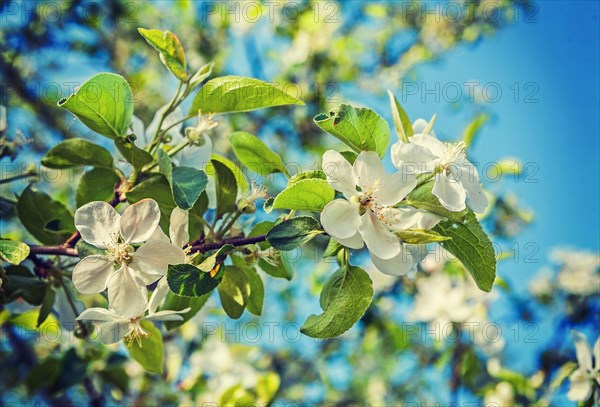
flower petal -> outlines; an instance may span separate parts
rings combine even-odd
[[[400,243],[397,237],[387,229],[384,225],[372,211],[367,210],[365,214],[361,216],[359,227],[359,231],[363,238],[370,252],[382,259],[390,259],[396,256],[400,253]]]
[[[571,329],[571,335],[573,339],[576,351],[577,358],[579,366],[583,368],[585,371],[592,372],[592,352],[585,336],[581,333]]]
[[[436,174],[434,185],[432,192],[439,200],[442,205],[447,209],[454,212],[460,212],[466,208],[465,199],[466,201],[466,191],[460,182],[452,179],[445,172],[440,174]]]
[[[146,284],[150,284],[154,282],[163,275],[165,275],[170,264],[182,264],[186,262],[185,252],[180,248],[175,246],[169,242],[158,240],[151,240],[142,245],[132,256],[132,260],[129,266],[136,271],[136,276]]]
[[[100,321],[128,321],[128,320],[117,314],[112,310],[107,309],[103,308],[95,307],[86,309],[76,318],[77,320]]]
[[[352,168],[352,165],[338,152],[333,150],[329,150],[324,153],[322,161],[322,169],[326,175],[328,183],[336,190],[343,193],[346,198],[348,199],[357,194],[356,185],[357,185]]]
[[[381,214],[385,219],[391,230],[396,231],[411,229],[431,229],[443,218],[432,213],[406,206],[406,207],[395,208],[389,207],[383,209]]]
[[[148,240],[155,230],[160,220],[160,210],[158,204],[152,199],[143,199],[127,208],[123,213],[120,220],[120,233],[126,243],[140,243]]]
[[[132,323],[128,321],[122,322],[110,322],[101,324],[97,327],[97,331],[98,337],[102,343],[109,344],[116,343],[120,341],[132,331]]]
[[[594,370],[597,372],[600,372],[600,336],[599,336],[596,341],[593,348],[593,353],[595,361],[595,366]],[[600,377],[596,376],[599,383],[600,385]]]
[[[178,207],[173,209],[170,218],[170,222],[169,231],[170,239],[173,244],[178,247],[182,247],[187,244],[190,240],[189,233],[189,212]]]
[[[72,282],[80,293],[85,294],[93,294],[101,292],[106,289],[108,279],[114,270],[114,263],[110,258],[100,255],[90,255],[81,260],[73,269],[72,278]]]
[[[420,134],[424,131],[428,124],[428,121],[424,119],[420,118],[414,121],[412,125],[414,135],[415,134]],[[431,135],[435,137],[436,137],[436,134],[434,130],[431,130]]]
[[[427,148],[418,144],[412,143],[405,143],[401,141],[397,141],[391,148],[391,156],[394,166],[398,169],[410,174],[419,174],[428,172],[432,172],[435,168],[436,156]]]
[[[163,114],[167,109],[169,105],[164,105],[156,111],[155,115],[145,131],[145,138],[148,145],[153,138],[156,133]],[[167,128],[184,118],[184,113],[181,107],[177,107],[173,112],[166,117],[162,123],[162,130]],[[167,133],[172,138],[172,142],[176,143],[182,139],[180,131],[182,125],[180,124],[171,128]]]
[[[434,137],[430,135],[422,134],[414,134],[410,139],[410,143],[412,143],[426,148],[434,155],[439,158],[441,158],[445,155],[446,147],[443,142]]]
[[[325,206],[321,214],[321,222],[326,232],[335,238],[347,239],[353,236],[357,233],[360,220],[359,211],[360,203],[355,203],[342,199],[336,199]]]
[[[159,240],[161,241],[170,242],[170,238],[164,233],[162,229],[159,224],[156,228],[152,235],[149,237],[147,241]]]
[[[570,382],[570,387],[567,393],[567,399],[574,401],[585,401],[589,398],[591,394],[593,389],[591,380],[587,380],[585,376],[585,372],[581,369],[577,369],[569,376]]]
[[[106,202],[94,201],[80,207],[75,213],[74,219],[75,225],[81,236],[84,241],[99,248],[105,248],[117,241],[119,233],[119,224],[120,216],[112,206]]]
[[[469,203],[469,207],[475,212],[480,213],[484,213],[488,205],[488,200],[482,189],[478,173],[475,167],[470,163],[465,161],[458,170],[460,171],[459,178],[461,183],[467,194],[467,202]]]
[[[379,204],[386,206],[391,206],[396,204],[399,202],[415,188],[417,183],[416,178],[412,175],[400,171],[393,174],[386,174],[381,178],[379,188],[375,191],[374,198]]]
[[[142,314],[145,310],[148,302],[147,289],[143,282],[136,278],[132,269],[124,265],[116,272],[112,275],[108,282],[108,292],[109,306],[118,314],[128,318],[136,317]]]
[[[207,135],[203,135],[204,144],[200,145],[191,145],[185,148],[174,156],[173,162],[179,165],[200,169],[204,169],[205,165],[210,162],[210,158],[212,153],[212,141]]]
[[[357,249],[355,250],[362,249],[364,246],[364,241],[361,235],[357,232],[355,235],[347,239],[335,238],[338,242],[340,244],[351,249]]]
[[[164,310],[154,313],[143,318],[143,319],[147,320],[162,321],[179,321],[183,320],[182,314],[189,312],[192,309],[188,307],[182,310],[177,311],[169,310]]]
[[[168,283],[166,278],[161,278],[158,283],[150,298],[148,306],[148,311],[149,315],[155,314],[160,304],[164,299],[169,292],[169,288]]]
[[[362,151],[355,160],[353,167],[354,175],[357,181],[356,183],[363,191],[374,187],[378,181],[386,175],[380,158],[376,152],[370,151]]]
[[[404,249],[401,244],[400,250],[400,254],[390,259],[385,260],[378,257],[371,252],[370,253],[373,264],[379,271],[387,275],[398,276],[406,275],[416,270],[416,266],[409,251]]]

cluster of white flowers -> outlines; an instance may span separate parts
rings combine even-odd
[[[483,212],[487,205],[487,199],[481,188],[477,171],[466,158],[463,143],[444,143],[427,134],[423,134],[426,122],[420,118],[413,126],[415,133],[408,144],[400,141],[392,146],[392,161],[398,171],[392,174],[386,173],[378,153],[366,151],[361,152],[352,165],[340,152],[330,150],[324,153],[322,167],[329,183],[333,188],[343,194],[344,198],[336,199],[326,205],[321,215],[321,222],[326,232],[341,244],[352,249],[361,249],[366,245],[374,264],[381,272],[392,275],[403,275],[415,273],[416,263],[422,259],[399,240],[395,233],[410,228],[431,229],[443,218],[437,215],[406,206],[397,205],[417,186],[416,174],[430,174],[434,180],[433,193],[447,210],[458,212],[464,210],[468,204],[475,212]]]
[[[552,251],[550,257],[552,261],[562,266],[557,277],[557,286],[571,294],[583,296],[600,295],[600,255],[596,253],[559,248]]]
[[[75,214],[75,225],[84,241],[105,252],[101,254],[96,254],[85,257],[74,267],[72,279],[77,290],[84,294],[93,294],[108,290],[109,309],[91,308],[84,311],[77,319],[82,320],[100,321],[99,337],[103,343],[113,343],[125,338],[129,340],[136,340],[147,334],[140,325],[140,320],[178,320],[182,318],[178,313],[184,313],[188,311],[156,311],[168,292],[165,275],[169,264],[180,264],[186,262],[186,252],[181,248],[189,241],[188,226],[188,213],[177,208],[172,211],[170,229],[170,242],[159,227],[160,213],[158,204],[153,199],[144,199],[130,206],[120,216],[112,206],[105,202],[91,202],[78,209]],[[156,287],[149,301],[147,286],[156,283]]]

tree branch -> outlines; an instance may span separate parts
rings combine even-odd
[[[266,235],[258,235],[260,236],[246,237],[239,237],[224,239],[217,242],[200,244],[192,246],[192,251],[197,251],[204,253],[214,250],[217,250],[226,245],[232,245],[236,247],[258,243],[266,240]],[[46,246],[30,245],[30,256],[41,255],[55,255],[73,257],[78,257],[78,252],[76,248],[62,246]]]

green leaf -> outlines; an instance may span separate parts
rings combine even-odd
[[[129,203],[135,203],[146,198],[153,198],[159,205],[161,216],[160,225],[164,232],[168,233],[169,220],[172,210],[176,207],[170,186],[166,178],[161,174],[156,174],[141,182],[126,193],[126,198]],[[190,215],[190,221],[192,218]]]
[[[281,380],[278,374],[273,372],[267,372],[262,376],[258,378],[255,390],[257,395],[258,400],[263,403],[267,403],[271,402],[277,393],[280,385]]]
[[[309,179],[317,179],[326,180],[326,174],[321,170],[312,170],[314,171],[309,171],[298,173],[293,176],[289,179],[287,187],[289,188],[291,186],[297,182],[302,180]]]
[[[222,281],[217,288],[218,290],[222,305],[227,315],[233,319],[238,319],[242,314],[248,302],[250,294],[250,285],[246,274],[238,268],[233,266],[225,266],[225,270]]]
[[[227,166],[216,160],[212,159],[211,162],[215,172],[215,186],[217,198],[217,216],[221,216],[224,214],[233,212],[236,210],[237,184],[234,174]]]
[[[364,150],[373,151],[377,152],[381,158],[385,155],[390,139],[390,131],[387,122],[380,116],[372,110],[364,108],[355,108],[352,106],[343,104],[330,111],[330,114],[320,114],[315,117],[314,121],[320,128],[339,139],[358,153]]]
[[[49,168],[61,169],[87,165],[103,168],[112,168],[113,164],[112,156],[108,150],[100,146],[81,138],[74,138],[61,142],[48,151],[41,161],[43,165]]]
[[[8,240],[0,240],[0,260],[11,264],[16,265],[20,264],[30,253],[30,249],[28,245],[24,243],[16,241]]]
[[[56,294],[54,290],[49,286],[48,286],[46,290],[42,304],[40,308],[36,326],[37,329],[44,323],[50,314],[54,303]]]
[[[250,290],[250,294],[248,299],[247,308],[249,312],[259,317],[262,313],[265,292],[264,289],[264,284],[260,276],[254,268],[244,268],[243,270],[245,273],[249,284]]]
[[[313,218],[306,216],[302,216],[287,220],[275,226],[268,232],[266,237],[268,242],[275,248],[281,250],[292,250],[301,245],[305,244],[317,235],[324,233],[320,228],[320,223]]]
[[[120,179],[114,171],[115,170],[104,168],[95,168],[83,174],[79,182],[76,193],[76,204],[78,208],[92,201],[103,201],[107,202],[111,201],[115,194],[115,185],[120,182]]]
[[[340,269],[334,273],[324,288],[324,295],[321,300],[324,311],[321,315],[310,315],[299,331],[311,337],[326,339],[340,335],[352,327],[364,314],[371,302],[373,295],[372,282],[367,272],[357,267],[350,266],[346,269]]]
[[[271,276],[277,278],[283,278],[289,281],[291,281],[293,277],[293,270],[288,260],[285,256],[280,254],[276,249],[270,249],[274,252],[269,260],[262,258],[259,259],[257,264],[260,269]]]
[[[157,153],[159,167],[161,171],[165,176],[171,185],[174,201],[180,209],[188,210],[192,208],[206,187],[208,179],[205,173],[201,170],[189,167],[173,167],[169,157],[164,150],[159,149]]]
[[[153,157],[149,153],[142,149],[136,146],[132,141],[125,139],[118,139],[114,141],[118,150],[123,156],[134,168],[138,170],[147,164],[153,161]]]
[[[159,374],[163,374],[163,356],[164,352],[163,345],[163,339],[160,330],[155,327],[151,321],[143,320],[140,323],[142,328],[149,334],[141,337],[140,343],[134,340],[129,344],[127,346],[130,356],[140,364],[146,371]]]
[[[199,69],[195,74],[190,77],[188,88],[188,93],[193,90],[211,75],[214,64],[215,63],[211,62],[206,64]]]
[[[209,80],[201,89],[196,96],[189,111],[190,114],[195,114],[200,110],[205,113],[220,113],[249,111],[264,108],[289,104],[304,105],[302,101],[287,93],[282,87],[274,85],[252,78],[237,76],[224,76]]]
[[[73,217],[66,207],[61,203],[54,200],[46,194],[29,186],[23,192],[19,198],[17,204],[17,213],[23,225],[36,239],[45,244],[59,244],[64,242],[75,230]]]
[[[164,324],[165,328],[170,331],[182,325],[198,313],[210,297],[210,293],[197,297],[187,297],[179,296],[171,291],[169,291],[161,308],[161,310],[169,310],[180,311],[187,308],[191,308],[186,314],[180,314],[183,318],[183,320],[171,321],[165,321]]]
[[[465,220],[462,224],[449,221],[439,223],[433,230],[444,236],[452,238],[439,244],[460,260],[473,277],[479,288],[487,292],[491,291],[494,281],[496,273],[496,261],[494,248],[489,238],[477,220],[475,214],[469,210]]]
[[[64,99],[59,100],[57,104],[75,114],[86,126],[102,135],[115,139],[124,137],[131,123],[133,112],[133,96],[128,83],[122,76],[110,73],[100,73],[87,80],[75,93]]]
[[[440,242],[452,239],[447,236],[443,236],[436,232],[431,230],[423,229],[406,229],[395,233],[396,236],[405,243],[410,244],[422,244]]]
[[[323,258],[326,258],[336,256],[339,251],[343,248],[343,246],[333,238],[330,238],[327,246],[323,254]]]
[[[246,237],[254,237],[262,235],[266,235],[269,231],[274,225],[274,223],[270,221],[264,221],[256,224],[251,231]],[[261,250],[267,250],[270,246],[268,242],[259,242],[258,245]]]
[[[48,286],[46,282],[42,281],[27,268],[23,266],[10,266],[5,268],[5,275],[3,282],[2,289],[7,300],[7,302],[11,302],[21,297],[28,303],[32,305],[37,306],[42,304]]]
[[[407,197],[404,203],[419,209],[423,209],[446,218],[455,222],[462,222],[467,214],[468,210],[466,209],[460,212],[453,212],[443,207],[436,196],[432,192],[435,181],[431,180],[413,190]]]
[[[475,117],[466,127],[463,132],[462,138],[465,143],[467,147],[471,146],[476,137],[479,134],[481,127],[489,120],[490,116],[484,113],[481,113]]]
[[[188,264],[180,264],[178,265],[169,265],[167,275],[167,281],[171,291],[180,296],[187,297],[200,297],[211,292],[216,287],[220,284],[223,277],[223,267],[219,265],[220,269],[213,278],[210,272],[204,272],[194,265]]]
[[[257,137],[242,131],[231,133],[229,137],[232,147],[236,156],[244,166],[260,175],[266,175],[279,172],[283,173],[287,175],[288,172],[280,156],[271,150]]]
[[[305,179],[297,181],[277,195],[273,203],[273,209],[279,209],[320,211],[330,202],[334,199],[335,191],[326,180],[312,178],[314,179]]]
[[[237,185],[238,189],[238,193],[243,193],[248,191],[249,187],[248,183],[245,178],[244,174],[242,170],[237,164],[225,157],[217,154],[211,154],[211,160],[215,160],[219,162],[228,168],[233,174],[235,178]],[[205,172],[209,175],[214,176],[215,172],[214,167],[210,161],[205,167]]]
[[[400,104],[391,91],[388,90],[388,96],[389,96],[392,115],[396,131],[398,135],[399,139],[406,143],[408,142],[408,138],[412,136],[414,133],[411,122],[407,114]]]
[[[162,31],[154,29],[150,29],[138,28],[138,31],[155,50],[159,52],[160,58],[163,63],[179,80],[183,81],[187,80],[186,64],[184,51],[177,36],[169,31]]]
[[[263,209],[268,215],[273,209],[274,197],[268,197],[265,201],[263,205]]]

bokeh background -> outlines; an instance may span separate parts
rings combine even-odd
[[[388,279],[373,271],[377,297],[361,323],[339,339],[323,342],[301,336],[297,329],[309,314],[319,312],[318,295],[323,282],[336,266],[317,257],[323,247],[313,246],[291,259],[296,269],[293,281],[266,280],[267,295],[263,317],[244,316],[238,321],[227,320],[215,295],[195,319],[166,337],[167,372],[163,378],[144,373],[121,348],[84,345],[78,341],[36,341],[22,332],[17,339],[0,337],[0,403],[34,400],[49,404],[90,399],[89,384],[95,386],[102,403],[133,402],[143,406],[256,399],[261,393],[276,401],[302,403],[333,402],[340,405],[476,402],[492,405],[572,405],[565,395],[569,387],[565,372],[576,361],[570,330],[582,331],[593,344],[600,331],[599,215],[600,53],[599,4],[595,1],[330,1],[245,1],[111,1],[4,1],[0,3],[3,113],[2,179],[29,167],[41,175],[2,186],[0,235],[28,239],[13,218],[12,198],[32,180],[73,207],[72,196],[79,174],[57,179],[39,164],[40,156],[59,140],[81,136],[112,147],[55,104],[96,72],[114,71],[128,78],[135,92],[135,114],[147,124],[175,91],[176,83],[137,32],[138,27],[171,30],[181,39],[191,68],[214,60],[216,75],[234,74],[291,84],[307,105],[225,116],[212,136],[216,151],[230,153],[225,137],[231,130],[244,130],[257,135],[289,162],[313,170],[323,150],[339,145],[312,123],[312,117],[342,102],[370,107],[391,121],[386,89],[393,91],[413,120],[437,113],[436,132],[442,140],[473,139],[469,153],[478,166],[493,205],[482,221],[497,247],[499,279],[492,294],[480,294],[453,275],[462,271],[460,265],[427,259],[416,281]],[[436,320],[476,326],[475,339],[453,340],[435,327]],[[49,358],[57,358],[55,381],[43,380],[45,370],[36,367]],[[457,320],[454,310],[467,305],[472,311],[467,320]],[[30,307],[24,303],[7,306],[10,312],[26,311]],[[285,183],[276,177],[271,192]]]

